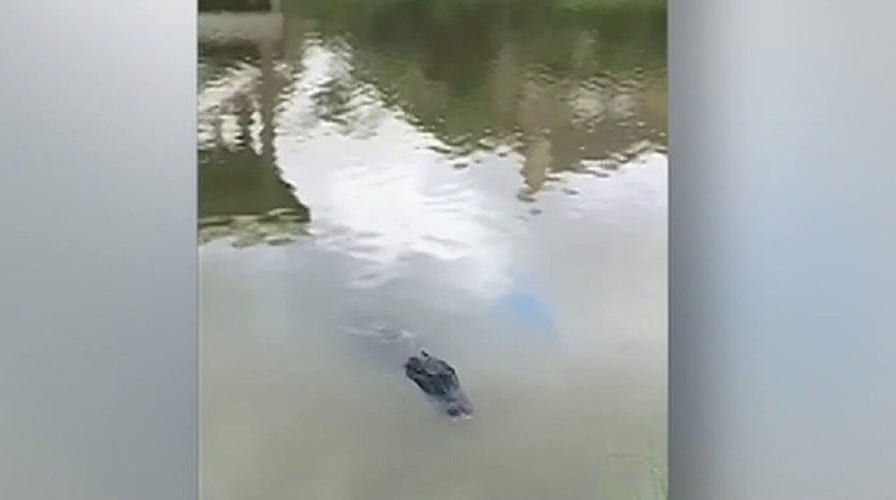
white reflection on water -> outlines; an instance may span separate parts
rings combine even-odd
[[[457,174],[448,167],[444,158],[430,149],[435,139],[421,134],[398,113],[387,108],[378,99],[352,105],[357,113],[373,114],[379,117],[368,137],[361,138],[335,133],[327,122],[307,129],[304,138],[282,132],[278,137],[277,147],[285,179],[300,187],[301,199],[315,208],[311,229],[316,235],[316,244],[345,252],[359,260],[357,286],[374,286],[406,272],[406,260],[421,256],[451,263],[453,285],[468,292],[495,297],[507,286],[510,257],[509,242],[502,230],[508,224],[497,224],[488,216],[498,209],[497,202],[475,187],[471,178]],[[299,117],[309,112],[312,89],[337,77],[345,78],[347,60],[322,48],[314,48],[304,62],[305,71],[296,86],[298,90],[284,103],[282,117]],[[334,67],[337,75],[329,73]]]

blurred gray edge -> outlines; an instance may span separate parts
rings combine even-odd
[[[888,499],[895,493],[896,422],[896,313],[893,305],[896,294],[896,163],[890,150],[896,116],[894,38],[889,29],[896,9],[890,2],[850,2],[670,1],[670,372],[670,498],[683,500],[760,499]],[[191,499],[197,496],[197,328],[195,221],[195,3],[170,0],[145,3],[102,1],[84,3],[39,1],[10,3],[2,19],[2,163],[0,232],[4,244],[0,259],[0,441],[0,497],[12,499]]]
[[[198,486],[196,192],[196,4],[183,0],[67,2],[36,0],[4,4],[0,33],[4,49],[0,59],[0,110],[2,164],[0,233],[4,239],[0,260],[0,406],[0,499],[195,500]]]
[[[670,110],[670,497],[677,500],[800,499],[887,499],[896,496],[896,429],[896,371],[892,360],[896,354],[896,230],[896,164],[892,151],[896,113],[896,38],[891,30],[896,8],[892,2],[685,0],[670,2],[669,32]]]

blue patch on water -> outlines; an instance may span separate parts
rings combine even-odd
[[[516,280],[511,290],[497,301],[497,311],[515,323],[515,326],[525,331],[554,336],[557,332],[555,317],[548,301],[538,292],[536,287],[527,280]]]

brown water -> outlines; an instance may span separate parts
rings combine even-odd
[[[549,8],[538,3],[458,2],[369,1],[284,3],[282,11],[200,14],[199,102],[201,422],[201,498],[209,500],[298,498],[352,500],[661,498],[666,449],[667,205],[665,11],[656,6]],[[453,363],[478,412],[472,421],[453,423],[438,415],[403,374],[388,346],[345,334],[344,327],[362,325],[369,318],[409,329],[434,353]]]

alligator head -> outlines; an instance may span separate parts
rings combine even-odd
[[[404,365],[406,376],[416,383],[425,394],[436,403],[442,412],[453,418],[459,418],[470,419],[473,414],[473,407],[463,390],[454,368],[445,361],[430,355],[425,351],[421,351],[419,355],[411,356]]]

